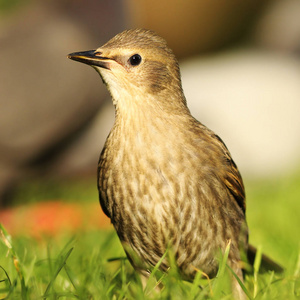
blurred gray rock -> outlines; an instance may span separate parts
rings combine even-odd
[[[114,123],[114,108],[109,95],[105,102],[91,123],[89,128],[76,137],[65,149],[61,149],[56,158],[49,167],[50,174],[60,174],[63,176],[69,176],[72,174],[82,174],[86,173],[91,174],[95,177],[96,175],[97,165],[101,151],[104,145],[106,139]],[[93,74],[98,80],[98,84],[101,80],[97,78],[97,74]]]
[[[115,23],[111,29],[101,26],[101,15],[108,15],[113,19],[112,4],[106,5],[110,1],[88,1],[92,5],[88,8],[93,11],[93,3],[97,9],[98,17],[97,21],[93,23],[96,13],[89,20],[91,25],[99,24],[97,38],[92,30],[89,34],[88,26],[83,26],[82,22],[88,18],[83,12],[80,17],[76,13],[80,7],[77,2],[75,9],[69,0],[59,3],[48,1],[32,1],[29,5],[22,7],[15,13],[2,18],[0,22],[0,106],[0,204],[6,191],[17,179],[35,172],[42,174],[50,171],[58,155],[90,127],[108,93],[95,72],[90,68],[81,64],[68,60],[66,56],[70,52],[93,49],[101,45],[109,33],[112,37],[116,32],[111,32],[119,26],[121,21]],[[77,172],[86,170],[85,166],[81,163],[81,170],[76,167]],[[120,13],[116,1],[115,6],[115,13]],[[69,164],[69,175],[74,171]],[[81,6],[87,5],[85,1]]]
[[[277,0],[275,1],[270,1],[268,6],[265,11],[257,22],[253,31],[254,41],[260,46],[270,49],[287,52],[300,52],[300,0]]]
[[[296,58],[273,52],[247,49],[242,49],[204,57],[195,58],[181,63],[183,86],[189,107],[193,115],[200,121],[218,134],[228,147],[243,176],[279,176],[300,166],[300,120],[299,116],[300,108],[300,61]]]

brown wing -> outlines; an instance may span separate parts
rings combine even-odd
[[[245,192],[243,183],[242,178],[236,165],[231,157],[229,151],[224,143],[220,137],[216,135],[213,136],[216,138],[217,142],[222,149],[224,153],[224,160],[228,167],[225,174],[223,179],[226,186],[230,192],[233,196],[239,206],[243,211],[245,214],[246,207],[245,196]]]
[[[107,150],[105,146],[104,147],[101,152],[98,164],[97,175],[97,182],[99,197],[100,204],[103,211],[110,219],[111,217],[111,215],[109,211],[108,206],[106,194],[104,190],[105,188],[103,187],[105,180],[105,176],[104,174],[106,170],[106,160],[101,158],[105,157],[105,151]]]

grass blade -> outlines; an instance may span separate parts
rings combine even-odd
[[[248,291],[244,284],[241,280],[231,268],[227,265],[228,268],[231,272],[235,278],[238,282],[244,292],[249,299],[253,299],[249,292]]]
[[[153,281],[154,280],[156,281],[155,275],[157,272],[161,264],[166,257],[168,252],[168,250],[166,250],[164,254],[162,256],[158,262],[152,270],[150,275],[147,281],[146,288],[145,286],[144,292],[146,295],[149,291],[150,293],[150,288],[151,284]]]
[[[12,239],[5,229],[1,223],[0,226],[0,239],[8,249],[12,257],[14,265],[20,280],[21,286],[21,294],[22,300],[27,300],[27,288],[25,282],[23,269],[20,261],[17,255],[12,243]]]
[[[257,250],[255,258],[253,267],[254,271],[254,284],[253,297],[254,299],[257,295],[258,291],[258,275],[261,263],[262,257],[262,247],[260,246],[256,248],[258,249]]]
[[[43,296],[45,298],[47,297],[52,286],[55,280],[60,272],[64,267],[68,258],[73,250],[74,248],[72,247],[63,258],[62,262],[58,267],[54,275],[51,279],[50,282],[47,287]]]

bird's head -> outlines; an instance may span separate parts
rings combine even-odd
[[[166,101],[182,101],[181,106],[185,104],[181,83],[179,67],[178,63],[172,51],[167,45],[166,41],[150,30],[139,29],[127,30],[117,35],[101,47],[95,50],[72,53],[67,56],[71,59],[90,65],[98,72],[107,86],[112,96],[115,105],[118,105],[124,98],[137,100],[143,98],[168,98]],[[177,99],[181,100],[172,100],[172,98]]]

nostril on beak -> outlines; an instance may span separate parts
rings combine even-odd
[[[96,56],[101,56],[102,54],[102,52],[98,51],[97,51],[93,54]]]

